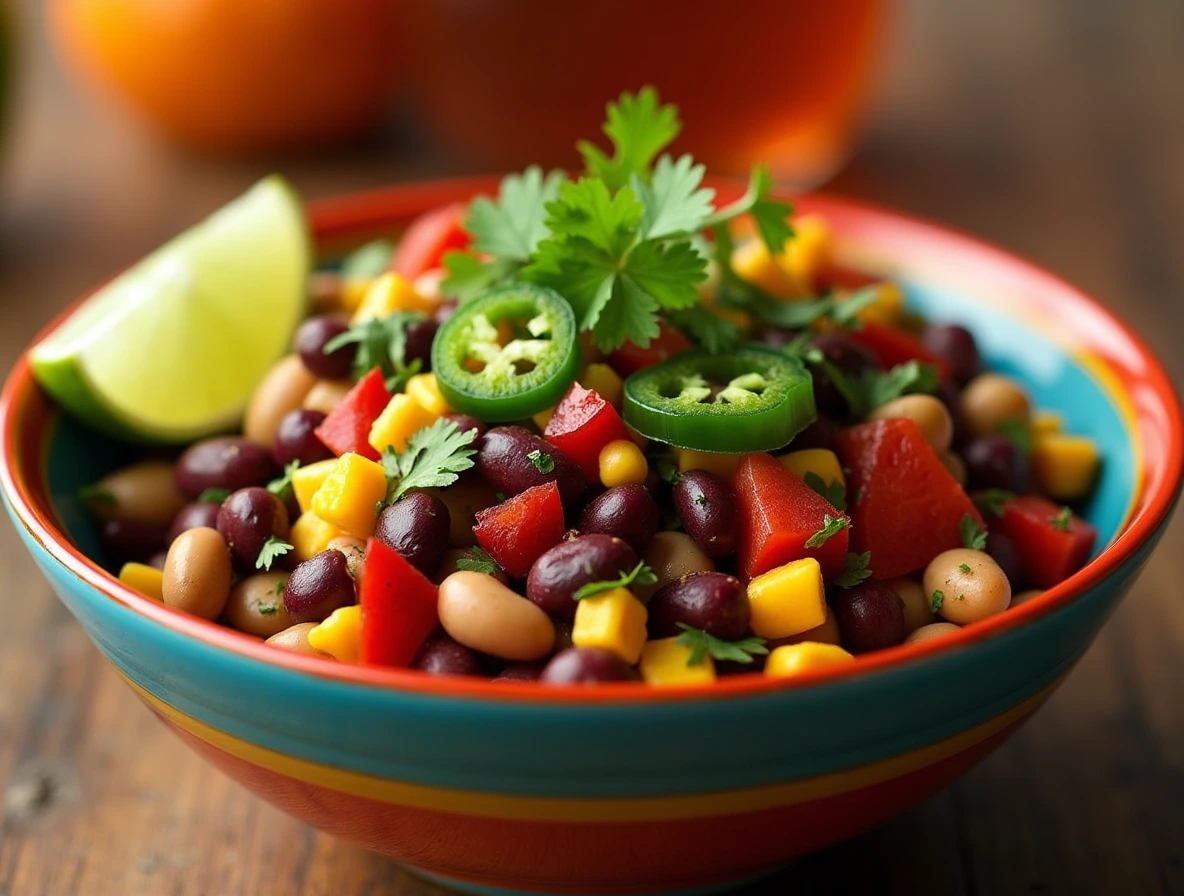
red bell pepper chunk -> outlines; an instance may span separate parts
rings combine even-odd
[[[609,363],[623,378],[691,349],[693,345],[686,335],[663,321],[659,323],[660,333],[647,346],[641,347],[630,341],[626,343],[609,355]]]
[[[949,377],[950,369],[948,362],[934,354],[915,337],[910,334],[892,327],[866,321],[862,327],[847,334],[851,340],[864,347],[874,355],[882,367],[886,369],[914,360],[935,366],[943,379]]]
[[[559,489],[554,481],[530,488],[500,504],[477,512],[474,533],[481,547],[512,576],[520,578],[526,576],[536,559],[548,549],[561,541],[566,530]]]
[[[756,453],[743,457],[732,481],[739,512],[739,525],[737,557],[743,578],[749,579],[790,562],[813,556],[821,565],[824,578],[832,578],[843,570],[848,549],[849,533],[847,527],[841,528],[820,545],[807,547],[806,543],[824,528],[826,516],[847,521],[848,517],[815,492],[796,475],[768,454]]]
[[[386,388],[384,378],[379,368],[374,368],[360,380],[315,431],[316,437],[339,457],[350,451],[372,460],[378,460],[379,454],[368,442],[372,425],[390,401],[391,395]]]
[[[599,482],[599,456],[602,449],[611,441],[629,438],[629,434],[616,409],[593,390],[586,389],[574,382],[556,408],[544,432],[545,439],[578,464],[589,482]]]
[[[871,552],[870,566],[876,579],[890,579],[920,570],[943,551],[964,546],[959,526],[968,513],[980,527],[984,523],[977,509],[928,443],[915,422],[908,419],[888,419],[855,426],[838,435],[837,447],[844,466],[850,470],[847,486],[852,522],[852,551]]]
[[[1065,580],[1085,564],[1097,538],[1097,531],[1092,525],[1071,513],[1065,514],[1060,506],[1040,496],[1023,494],[1003,504],[1001,518],[992,521],[992,529],[1006,536],[1014,543],[1025,578],[1038,587],[1049,588]]]
[[[437,587],[396,551],[372,537],[368,543],[359,583],[359,599],[362,617],[360,660],[362,664],[407,667],[419,649],[439,623]]]
[[[415,219],[404,233],[396,248],[389,268],[409,280],[413,280],[429,270],[441,267],[444,254],[448,251],[467,249],[471,241],[469,234],[464,230],[463,223],[468,207],[462,203],[454,203],[426,213]]]

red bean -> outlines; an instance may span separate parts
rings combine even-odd
[[[860,653],[890,647],[903,642],[905,635],[903,604],[896,593],[884,583],[870,581],[848,590],[839,590],[832,601],[832,608],[839,626],[843,646],[853,653]]]
[[[474,441],[477,444],[484,437],[488,429],[485,423],[472,416],[461,414],[448,414],[443,417],[455,423],[459,432],[465,432],[473,429],[476,433]]]
[[[176,473],[178,487],[187,498],[194,501],[208,488],[222,488],[232,492],[242,488],[266,484],[278,475],[279,469],[269,448],[241,437],[224,436],[208,439],[194,444],[181,455],[177,462]]]
[[[546,664],[535,662],[537,663],[517,663],[506,666],[493,680],[497,681],[538,681]]]
[[[425,493],[415,492],[406,495],[383,510],[376,524],[375,537],[381,542],[399,553],[414,566],[429,577],[435,573],[448,547],[451,524],[451,517],[447,506],[437,497]]]
[[[294,461],[299,461],[301,465],[307,465],[330,458],[334,455],[315,434],[315,430],[325,419],[326,415],[318,410],[301,408],[290,411],[280,421],[276,434],[274,452],[277,463],[282,467]]]
[[[656,638],[674,637],[682,633],[679,622],[725,640],[739,640],[748,634],[751,611],[744,585],[734,577],[719,572],[705,572],[689,575],[671,582],[658,590],[648,604],[650,633]]]
[[[522,427],[514,426],[499,426],[489,430],[481,440],[475,460],[475,469],[490,486],[508,497],[516,495],[531,487],[554,481],[558,486],[565,507],[577,501],[584,493],[586,485],[583,473],[575,463],[554,446]]]
[[[421,647],[412,660],[411,667],[435,675],[453,675],[484,676],[480,655],[441,632],[436,632]]]
[[[558,653],[547,663],[540,676],[540,682],[555,685],[593,685],[601,682],[616,681],[633,681],[639,679],[636,671],[612,652],[597,648],[582,648],[572,647]]]
[[[165,527],[149,522],[129,519],[104,521],[99,530],[99,540],[104,556],[110,565],[119,566],[127,562],[143,562],[164,547]]]
[[[322,621],[338,608],[356,603],[354,584],[349,574],[346,558],[340,551],[330,549],[322,552],[296,566],[284,586],[283,595],[284,606],[294,623]]]
[[[734,553],[738,523],[735,497],[730,485],[715,475],[703,470],[692,470],[683,474],[673,489],[673,503],[684,529],[708,557],[717,558]]]
[[[227,543],[235,560],[240,568],[253,571],[262,548],[269,538],[274,537],[281,541],[286,541],[289,534],[289,523],[288,512],[283,502],[264,488],[252,487],[236,491],[225,500],[219,509],[216,527]]]
[[[526,585],[526,597],[555,619],[573,620],[578,604],[571,596],[581,587],[591,582],[612,580],[632,570],[639,561],[637,553],[624,540],[603,534],[588,534],[558,544],[544,552],[531,568]]]
[[[926,327],[921,336],[921,341],[931,352],[948,363],[952,374],[958,384],[964,385],[976,376],[982,371],[982,363],[974,336],[969,330],[962,326],[950,324],[936,324]]]
[[[659,528],[659,512],[653,496],[643,485],[630,484],[610,488],[595,498],[582,512],[577,529],[585,533],[601,533],[621,538],[638,552],[643,551]]]
[[[438,321],[431,318],[423,321],[411,323],[406,329],[406,342],[404,354],[404,362],[409,364],[417,360],[422,364],[421,370],[425,371],[430,370],[431,350],[434,339],[440,325]]]
[[[850,379],[860,381],[866,372],[879,368],[876,360],[868,351],[839,332],[827,332],[815,337],[811,342],[811,348],[819,350],[827,362]],[[847,419],[852,412],[847,400],[821,366],[813,366],[812,371],[814,386],[815,402],[819,412],[840,419]]]
[[[993,558],[1012,586],[1013,593],[1018,590],[1018,585],[1023,581],[1022,568],[1019,553],[1012,539],[1001,533],[989,531],[986,538],[986,553]]]
[[[996,434],[978,437],[968,442],[961,452],[967,468],[968,487],[972,490],[998,489],[1019,493],[1027,492],[1028,482],[1028,459],[1012,438]]]
[[[193,502],[184,506],[174,519],[169,529],[166,537],[169,544],[174,540],[184,531],[194,528],[216,528],[221,504],[212,502]]]
[[[342,379],[350,375],[357,350],[357,343],[349,343],[330,353],[324,352],[325,346],[348,329],[348,325],[338,317],[326,315],[312,317],[303,322],[297,330],[294,339],[294,347],[306,368],[317,377],[329,380]]]

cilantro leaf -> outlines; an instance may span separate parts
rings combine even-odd
[[[620,277],[613,280],[612,288],[597,315],[597,328],[593,331],[594,343],[607,354],[629,340],[640,346],[646,346],[661,333],[657,321],[657,302],[629,278]]]
[[[941,610],[944,602],[944,593],[940,590],[936,590],[931,594],[930,603],[931,611],[936,614]]]
[[[294,549],[293,545],[271,535],[264,543],[259,552],[255,565],[256,569],[270,570],[275,559],[288,553]]]
[[[302,466],[298,458],[286,464],[284,468],[282,476],[268,483],[267,490],[272,494],[278,497],[282,500],[286,500],[291,493],[292,489],[292,475]]]
[[[278,602],[272,601],[270,602],[259,602],[257,606],[258,612],[263,616],[274,615],[278,612],[279,606]]]
[[[657,304],[668,309],[685,309],[699,304],[698,284],[707,278],[707,260],[687,241],[664,243],[653,240],[647,240],[638,244],[629,254],[624,265],[624,273],[630,279]]]
[[[78,489],[77,496],[79,501],[92,509],[102,506],[114,508],[118,505],[118,500],[112,492],[97,485],[86,485]]]
[[[585,239],[595,247],[614,257],[621,257],[634,241],[645,209],[632,189],[626,185],[612,194],[602,179],[582,178],[576,182],[564,181],[560,187],[559,198],[547,204],[546,224],[553,238],[573,237]]]
[[[844,329],[857,329],[862,325],[857,315],[866,308],[878,302],[880,295],[880,285],[873,284],[844,296],[841,301],[836,301],[834,310],[830,317],[833,323]]]
[[[465,301],[474,298],[500,282],[512,276],[521,266],[507,259],[484,261],[466,251],[450,250],[443,255],[443,265],[449,274],[439,283],[442,294]]]
[[[231,494],[230,489],[215,487],[204,489],[197,499],[197,503],[215,503],[222,504]]]
[[[817,473],[813,471],[807,471],[803,479],[806,485],[826,500],[839,511],[846,509],[845,486],[841,481],[835,481],[828,483]]]
[[[618,579],[590,582],[583,585],[573,593],[572,598],[578,601],[619,588],[628,588],[635,584],[644,585],[655,584],[658,580],[656,575],[650,567],[643,562],[638,563],[631,571],[622,574]]]
[[[833,517],[829,514],[825,514],[822,527],[805,541],[804,547],[809,548],[820,547],[836,534],[851,525],[850,520],[844,517]]]
[[[752,170],[747,190],[741,198],[715,213],[705,222],[705,226],[712,227],[725,223],[746,214],[752,216],[762,240],[771,254],[779,254],[784,251],[785,245],[794,235],[789,219],[792,214],[792,207],[789,203],[769,197],[774,185],[769,170],[763,166],[756,166]]]
[[[274,593],[278,596],[282,595],[285,589],[287,578],[278,581],[275,586]]]
[[[657,91],[651,86],[646,86],[636,95],[628,92],[622,93],[617,102],[608,104],[606,109],[607,121],[602,130],[614,146],[614,154],[611,159],[599,148],[587,141],[581,141],[577,147],[583,158],[589,174],[602,179],[610,189],[617,189],[630,182],[632,176],[645,176],[654,157],[678,136],[681,128],[677,107],[670,105],[660,105]]]
[[[1015,420],[1004,420],[998,426],[998,433],[1013,442],[1017,449],[1024,455],[1030,455],[1033,450],[1033,440],[1030,427],[1026,422]]]
[[[713,210],[714,190],[701,187],[705,166],[695,164],[691,155],[683,155],[675,162],[667,155],[663,155],[656,164],[651,183],[647,184],[641,177],[635,175],[631,183],[634,192],[641,199],[644,209],[641,232],[648,239],[690,234],[700,231]]]
[[[484,196],[476,198],[470,205],[465,227],[473,237],[473,252],[490,254],[496,258],[526,263],[540,242],[547,236],[546,205],[557,198],[565,176],[562,171],[553,171],[545,175],[538,166],[531,166],[521,174],[509,174],[501,182],[496,200]]]
[[[539,448],[527,453],[527,457],[538,471],[545,474],[552,472],[555,468],[555,463],[551,455],[543,453]]]
[[[375,368],[382,369],[384,377],[401,377],[405,380],[414,364],[408,367],[405,359],[408,327],[426,320],[428,315],[418,311],[397,311],[382,319],[368,318],[354,325],[328,342],[323,350],[327,355],[349,344],[358,344],[353,369],[355,377],[360,378]]]
[[[475,546],[466,551],[464,556],[458,558],[455,565],[458,570],[477,572],[492,575],[497,575],[501,572],[501,568],[484,549]]]
[[[989,489],[972,494],[972,499],[976,506],[984,513],[997,518],[1002,517],[1005,511],[1005,505],[1017,497],[1014,493],[1000,489]]]
[[[966,563],[960,563],[958,568],[960,572],[966,575],[971,575],[973,572],[972,568]]]
[[[1053,517],[1049,519],[1050,524],[1056,531],[1063,532],[1069,532],[1071,528],[1072,516],[1072,512],[1070,508],[1066,506],[1062,506],[1059,512]]]
[[[363,280],[376,278],[388,270],[395,248],[391,241],[384,239],[378,239],[366,243],[356,249],[343,259],[341,267],[341,274],[344,280]]]
[[[678,636],[676,643],[691,648],[687,661],[688,666],[701,665],[707,656],[711,656],[714,660],[744,663],[752,663],[754,655],[765,655],[769,652],[764,638],[752,637],[734,641],[726,641],[680,621],[677,625],[684,633]]]
[[[833,580],[833,584],[841,588],[848,589],[856,586],[871,576],[872,572],[870,568],[871,551],[861,553],[849,552],[846,556],[843,571]]]
[[[403,453],[397,453],[389,445],[384,449],[381,461],[390,482],[386,504],[393,503],[410,489],[441,488],[454,484],[462,472],[474,466],[472,457],[476,452],[475,448],[469,447],[476,437],[476,430],[459,430],[455,421],[440,418],[430,425],[419,430],[410,437]]]
[[[959,524],[959,531],[964,547],[972,550],[981,551],[986,550],[986,531],[982,529],[971,514],[967,513],[961,520]]]
[[[939,384],[939,376],[935,367],[912,360],[903,364],[897,365],[886,372],[872,370],[865,380],[865,413],[875,409],[906,394],[935,392]]]
[[[656,457],[653,462],[654,466],[663,482],[672,486],[677,484],[681,481],[682,475],[672,455],[668,453],[662,453]]]
[[[736,323],[719,317],[703,306],[697,306],[670,312],[665,316],[669,322],[685,333],[694,341],[712,353],[717,354],[736,348],[743,340],[742,331]]]

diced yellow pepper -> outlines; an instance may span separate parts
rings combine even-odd
[[[826,619],[825,588],[819,562],[813,558],[804,558],[773,569],[753,579],[748,586],[748,594],[751,611],[751,627],[756,636],[772,639],[789,637],[821,625]]]
[[[1034,439],[1038,439],[1044,436],[1063,433],[1063,419],[1058,413],[1049,411],[1038,411],[1032,416],[1030,431]]]
[[[556,407],[554,406],[534,414],[531,418],[538,428],[540,432],[545,432],[546,428],[555,412]]]
[[[642,451],[633,441],[622,439],[609,442],[601,449],[598,460],[600,481],[607,488],[629,484],[643,484],[648,476],[648,464]]]
[[[398,393],[393,396],[388,404],[371,426],[368,442],[376,451],[381,452],[388,446],[399,452],[404,451],[411,436],[421,429],[431,425],[440,416],[427,408],[407,393]]]
[[[398,311],[418,311],[430,314],[435,310],[436,304],[418,293],[409,281],[397,273],[389,272],[375,279],[370,285],[361,303],[350,320],[355,324],[367,319],[383,319]]]
[[[833,252],[833,237],[831,229],[826,220],[816,215],[805,215],[793,221],[794,235],[786,244],[783,251],[774,259],[793,286],[795,296],[807,296],[813,292],[813,283],[822,267],[830,260]]]
[[[328,618],[309,630],[307,637],[309,646],[328,654],[342,662],[357,663],[360,657],[362,622],[361,606],[357,604],[336,609]]]
[[[1085,496],[1093,487],[1099,467],[1098,449],[1090,438],[1056,433],[1034,439],[1030,463],[1032,477],[1038,491],[1050,498],[1060,501],[1071,501]]]
[[[163,593],[162,588],[163,574],[161,570],[145,564],[130,562],[124,564],[119,573],[119,580],[131,588],[158,601],[163,601]]]
[[[805,479],[807,473],[814,473],[826,484],[837,482],[845,487],[845,479],[840,462],[834,452],[827,449],[805,449],[781,455],[778,459],[781,464],[800,478]]]
[[[853,662],[855,658],[852,654],[835,644],[812,642],[803,642],[779,647],[770,652],[765,665],[765,675],[773,677],[792,677],[817,670]]]
[[[758,287],[770,295],[778,298],[791,299],[804,295],[799,282],[769,252],[762,240],[753,238],[739,245],[732,253],[732,266],[738,276],[745,281]]]
[[[648,613],[645,607],[627,588],[616,588],[597,595],[579,600],[572,632],[572,643],[578,647],[594,647],[611,651],[631,665],[638,663],[647,635],[646,625]]]
[[[645,683],[656,686],[669,686],[703,684],[714,682],[716,678],[714,662],[710,656],[705,656],[699,664],[689,665],[692,648],[677,643],[677,637],[649,641],[645,644],[640,657],[640,671]]]
[[[623,380],[608,363],[588,363],[578,381],[587,389],[597,392],[601,398],[618,409],[620,408],[623,394]]]
[[[405,389],[406,394],[415,399],[419,404],[437,417],[453,413],[440,391],[435,373],[430,372],[411,376],[407,382]]]
[[[711,305],[708,309],[711,314],[720,319],[734,324],[746,333],[752,327],[752,318],[749,313],[740,309],[716,305]]]
[[[373,534],[377,516],[377,503],[385,499],[388,485],[385,470],[380,464],[351,452],[341,455],[332,471],[312,498],[311,509],[321,519],[338,527],[353,536],[365,539]]]
[[[374,281],[372,278],[352,278],[344,281],[339,296],[339,303],[343,310],[355,313],[362,304]]]
[[[336,466],[337,458],[333,458],[323,461],[319,461],[297,469],[291,476],[291,481],[295,497],[300,510],[304,512],[310,509],[313,496]]]
[[[293,546],[293,555],[299,563],[310,559],[328,548],[329,543],[332,539],[346,534],[344,530],[322,519],[311,511],[306,511],[299,516],[290,528],[289,540]]]
[[[680,472],[685,472],[696,469],[704,470],[726,479],[730,479],[735,473],[744,455],[705,452],[675,448],[671,450],[674,455]]]

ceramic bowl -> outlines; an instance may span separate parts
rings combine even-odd
[[[1064,679],[1137,576],[1163,531],[1181,487],[1182,439],[1180,407],[1163,368],[1123,323],[1072,286],[1008,254],[945,229],[846,201],[813,196],[798,204],[831,220],[843,260],[896,277],[916,310],[973,327],[990,365],[1025,382],[1039,405],[1062,412],[1068,429],[1094,438],[1105,458],[1100,484],[1084,511],[1100,532],[1100,547],[1086,568],[1037,599],[944,639],[885,650],[848,667],[784,681],[744,674],[709,687],[663,690],[624,685],[560,689],[345,666],[275,651],[250,637],[174,611],[122,586],[98,561],[96,538],[74,494],[131,454],[59,417],[20,360],[0,400],[0,485],[17,531],[56,592],[128,684],[185,742],[256,794],[314,826],[387,854],[424,876],[467,891],[584,894],[707,892],[769,873],[801,855],[864,830],[949,784],[1014,732]],[[396,231],[418,212],[494,188],[490,180],[396,187],[322,203],[312,213],[315,234],[326,258],[364,239]]]

